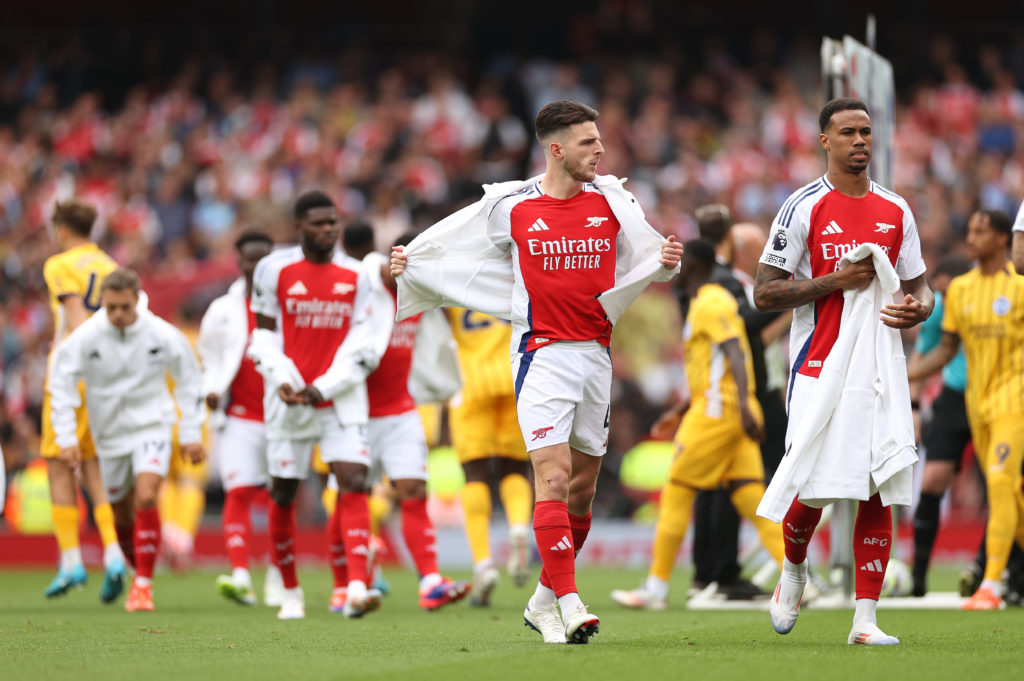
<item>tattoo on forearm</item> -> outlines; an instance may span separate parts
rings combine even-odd
[[[834,273],[809,280],[789,280],[789,273],[777,268],[769,269],[763,266],[758,270],[755,281],[755,303],[761,312],[777,311],[795,308],[827,295],[837,289]]]

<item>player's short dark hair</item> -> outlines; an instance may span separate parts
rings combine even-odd
[[[414,239],[420,234],[414,230],[409,230],[402,234],[397,238],[393,244],[393,246],[407,246]]]
[[[374,242],[374,230],[372,225],[367,221],[363,219],[357,219],[347,224],[343,229],[341,242],[345,251],[349,253],[368,248],[372,251]]]
[[[1008,236],[1012,235],[1012,220],[1006,212],[998,210],[979,210],[978,213],[987,217],[990,225],[995,231]]]
[[[52,222],[56,225],[62,225],[67,227],[76,234],[83,237],[89,237],[94,223],[97,217],[97,211],[95,207],[84,201],[76,199],[56,203],[52,217]]]
[[[131,290],[137,297],[141,289],[141,284],[138,275],[132,270],[128,268],[119,268],[108,274],[104,279],[100,289],[101,293],[106,290],[119,291]]]
[[[722,204],[707,204],[697,208],[694,213],[697,223],[700,238],[706,239],[717,246],[725,239],[732,225],[731,216],[728,207]]]
[[[832,99],[823,106],[819,114],[819,124],[820,132],[824,133],[829,126],[833,115],[838,112],[850,110],[861,110],[870,115],[867,105],[859,99],[848,97]]]
[[[311,190],[300,195],[296,201],[294,208],[294,215],[295,219],[300,220],[305,217],[310,210],[318,208],[335,208],[334,202],[328,194],[321,190]]]
[[[264,243],[273,248],[273,240],[265,233],[258,229],[248,229],[240,235],[234,244],[236,251],[240,252],[247,244],[256,242],[260,243]]]
[[[684,254],[694,261],[708,268],[709,271],[713,268],[716,261],[715,245],[709,240],[702,238],[685,242],[684,249]]]
[[[972,261],[964,255],[959,253],[951,253],[944,256],[937,265],[933,274],[934,277],[946,275],[952,278],[959,276],[968,272],[973,266]]]
[[[537,115],[535,123],[535,131],[537,139],[542,143],[552,135],[575,124],[586,122],[595,122],[600,114],[591,107],[581,103],[569,100],[556,100],[545,105]]]

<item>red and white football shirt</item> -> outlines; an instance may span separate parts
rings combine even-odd
[[[239,418],[262,422],[264,417],[263,410],[263,396],[264,388],[263,379],[256,369],[255,362],[244,352],[241,363],[229,390],[230,399],[226,414]],[[251,303],[247,299],[246,303],[248,324],[248,333],[250,337],[255,327],[255,314],[252,310]]]
[[[276,319],[283,339],[283,351],[293,362],[307,385],[326,372],[353,323],[368,314],[369,280],[360,262],[338,250],[330,263],[316,264],[305,259],[299,246],[273,252],[259,262],[255,273],[251,307],[255,313]],[[316,407],[329,406],[326,402]]]
[[[539,185],[535,184],[502,200],[489,216],[488,234],[494,245],[512,251],[514,282],[512,306],[513,346],[520,352],[529,352],[555,341],[596,341],[609,346],[612,326],[595,296],[615,285],[617,242],[620,226],[605,197],[590,184],[586,184],[581,192],[568,199],[555,199],[544,194]]]
[[[393,325],[388,347],[381,359],[376,370],[367,377],[366,381],[369,403],[369,418],[375,418],[399,415],[415,409],[415,402],[409,391],[408,387],[416,336],[422,314],[421,312]],[[397,297],[394,291],[387,289],[391,295],[397,307]]]
[[[825,176],[793,193],[783,205],[775,219],[760,262],[792,273],[795,280],[805,280],[825,275],[835,270],[844,255],[862,243],[877,243],[888,255],[900,279],[906,281],[922,275],[925,271],[916,224],[909,206],[902,197],[871,182],[868,194],[860,199],[846,196],[834,188]],[[795,309],[790,340],[790,357],[793,362],[793,372],[816,378],[838,335],[844,300],[842,291],[835,292]]]

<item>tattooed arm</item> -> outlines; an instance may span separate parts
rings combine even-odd
[[[808,280],[793,280],[790,273],[780,268],[760,263],[757,271],[754,288],[754,301],[757,309],[763,312],[779,311],[796,308],[836,291],[849,288],[861,288],[869,284],[875,276],[875,272],[872,260],[868,258],[855,263],[848,264],[835,272]]]

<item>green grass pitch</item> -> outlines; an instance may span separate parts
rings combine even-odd
[[[280,623],[266,606],[244,608],[221,600],[214,588],[215,573],[158,574],[153,588],[157,612],[127,614],[120,603],[106,608],[97,601],[101,574],[92,573],[87,587],[56,600],[46,601],[41,593],[52,575],[47,572],[0,572],[0,679],[15,681],[73,680],[78,681],[240,680],[429,679],[460,681],[575,679],[580,681],[670,679],[763,681],[767,679],[872,681],[918,679],[962,681],[1018,678],[1024,647],[1024,608],[990,613],[919,611],[881,611],[881,627],[902,639],[899,647],[870,649],[846,644],[852,613],[805,610],[793,632],[784,637],[773,633],[764,612],[689,612],[682,607],[688,577],[681,575],[673,582],[674,601],[668,611],[653,613],[622,610],[609,599],[611,589],[636,586],[643,576],[639,570],[584,569],[578,580],[583,599],[601,619],[601,633],[587,646],[545,646],[538,635],[523,627],[521,614],[529,590],[501,583],[490,609],[475,609],[462,602],[433,613],[420,612],[415,596],[415,580],[407,570],[386,571],[393,588],[379,612],[351,622],[326,611],[330,585],[327,570],[300,570],[307,601],[307,619]],[[948,572],[933,587],[951,590],[954,576]]]

